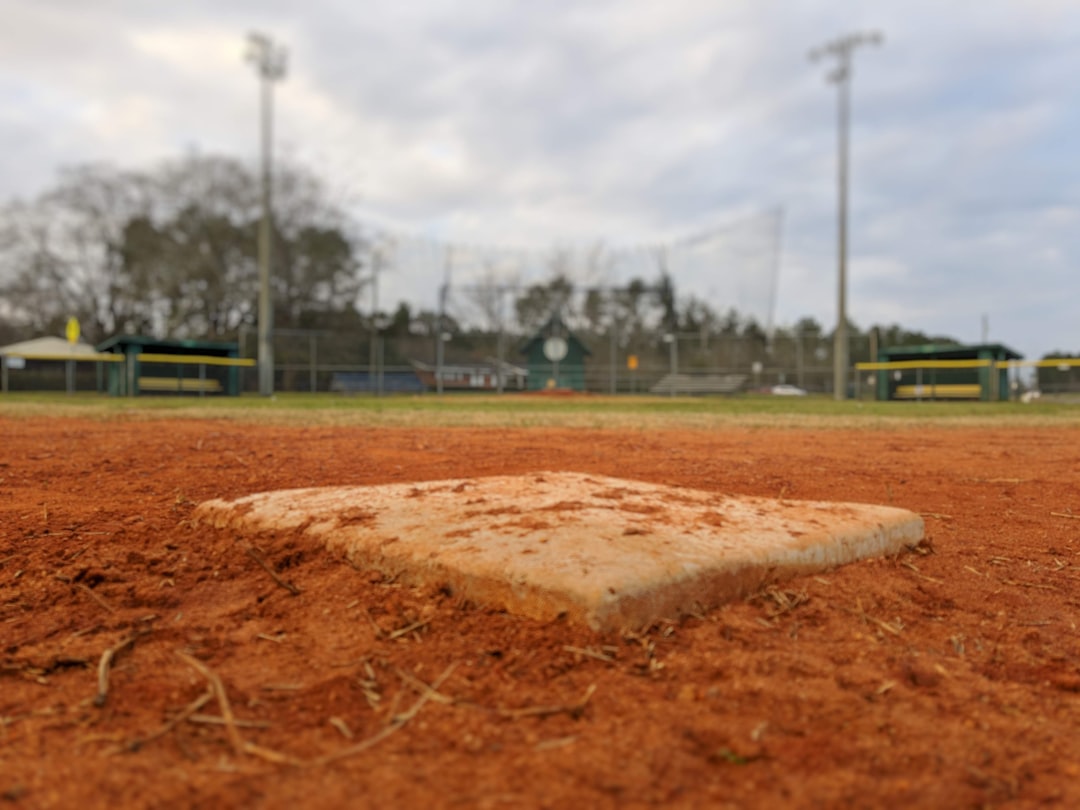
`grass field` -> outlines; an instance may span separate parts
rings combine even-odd
[[[161,397],[109,398],[95,394],[9,393],[0,397],[0,416],[41,416],[43,409],[57,416],[77,416],[101,419],[215,418],[272,424],[474,426],[524,426],[680,428],[707,427],[720,424],[805,427],[904,427],[930,423],[946,425],[1000,424],[1031,425],[1080,423],[1080,403],[1045,401],[1031,403],[835,401],[824,397],[789,398],[751,395],[726,398],[503,395],[491,396],[464,394],[377,397],[316,394],[280,394],[270,398],[247,396],[232,398]]]

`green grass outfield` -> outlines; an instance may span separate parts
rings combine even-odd
[[[272,398],[249,395],[234,398],[193,396],[112,398],[97,394],[21,393],[0,394],[0,418],[79,417],[103,420],[224,419],[263,424],[517,427],[535,426],[632,429],[702,428],[732,425],[767,427],[861,428],[898,428],[938,424],[942,426],[1013,425],[1080,426],[1080,402],[1043,400],[1033,403],[835,401],[826,397],[779,397],[746,395],[730,397],[674,397],[510,394],[498,395],[459,394],[375,397],[328,394],[279,394]]]

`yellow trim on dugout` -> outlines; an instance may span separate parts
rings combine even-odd
[[[10,357],[28,360],[61,361],[88,362],[123,362],[125,356],[109,353],[93,354],[76,356],[64,354],[46,354],[14,352],[10,353],[3,353],[3,357]]]
[[[149,353],[140,353],[135,356],[141,362],[152,363],[195,364],[222,366],[249,367],[255,366],[255,360],[251,358],[234,358],[192,355],[180,355]]]
[[[1025,360],[997,361],[997,368],[1020,367],[1031,367],[1054,368],[1061,366],[1076,367],[1080,367],[1080,358],[1048,358],[1040,360]]]
[[[968,360],[916,360],[885,362],[863,362],[855,364],[857,370],[878,370],[931,369],[956,369],[989,367],[995,362],[988,359],[972,359]]]

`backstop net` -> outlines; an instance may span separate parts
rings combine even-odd
[[[374,282],[359,307],[358,333],[343,341],[330,334],[275,329],[277,368],[282,389],[355,391],[575,389],[595,392],[722,393],[766,380],[778,279],[782,211],[774,209],[670,241],[636,245],[578,244],[526,249],[454,243],[374,229],[368,231]]]
[[[445,243],[402,235],[379,239],[379,261],[386,272],[426,280],[429,305],[416,307],[408,338],[397,332],[387,363],[398,368],[407,363],[431,386],[442,388],[534,389],[552,386],[607,392],[658,390],[672,374],[684,376],[683,387],[718,385],[704,378],[744,373],[753,361],[755,340],[764,350],[771,332],[777,290],[782,211],[772,210],[668,242],[627,246],[597,244],[528,249]],[[542,345],[550,336],[567,340],[569,356],[552,361]]]

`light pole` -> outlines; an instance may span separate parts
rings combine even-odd
[[[272,84],[285,76],[287,58],[285,48],[276,45],[267,35],[251,32],[248,36],[248,47],[245,58],[255,66],[260,79],[261,102],[262,180],[262,217],[260,225],[258,245],[259,279],[258,314],[258,365],[259,391],[262,396],[271,396],[274,391],[273,322],[273,307],[270,284],[272,245]]]
[[[834,56],[837,66],[827,74],[827,79],[838,86],[838,308],[837,325],[834,334],[834,400],[845,400],[847,392],[848,348],[846,297],[848,152],[849,109],[850,105],[849,90],[852,56],[855,49],[862,45],[877,45],[883,41],[883,37],[878,31],[846,35],[811,51],[809,56],[812,61]]]

